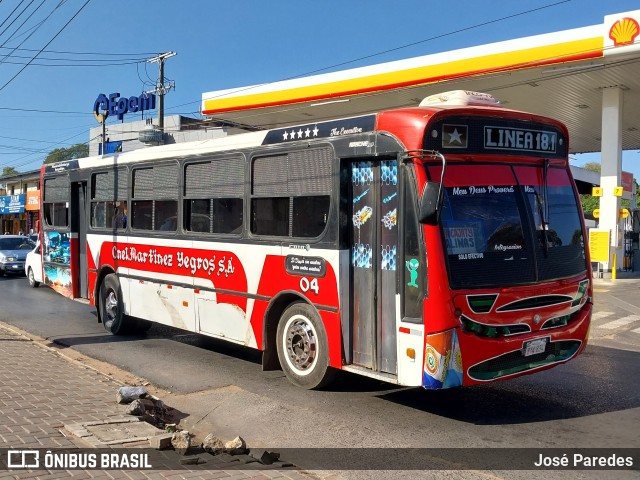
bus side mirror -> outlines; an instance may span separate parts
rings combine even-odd
[[[421,199],[419,213],[419,222],[423,224],[432,225],[437,225],[439,222],[439,216],[443,201],[442,200],[442,184],[438,182],[427,182],[424,187]]]

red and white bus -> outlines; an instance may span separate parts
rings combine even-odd
[[[544,370],[574,358],[585,348],[592,309],[592,282],[581,207],[569,167],[567,130],[561,123],[536,115],[504,109],[490,95],[459,91],[426,98],[419,106],[355,117],[230,136],[219,139],[163,146],[42,166],[43,273],[45,282],[67,296],[89,298],[106,330],[116,335],[143,330],[156,322],[263,350],[264,369],[282,368],[291,382],[310,389],[325,386],[339,369],[399,384],[433,389],[478,384]]]

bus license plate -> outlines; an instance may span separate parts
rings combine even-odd
[[[523,343],[523,353],[525,357],[541,353],[545,351],[547,343],[550,338],[546,337],[544,338],[536,339]]]

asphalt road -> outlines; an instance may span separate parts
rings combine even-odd
[[[191,423],[241,434],[255,445],[287,447],[466,448],[555,448],[560,450],[570,448],[640,448],[638,429],[640,422],[640,333],[635,337],[629,332],[640,326],[628,321],[620,328],[592,326],[592,340],[585,353],[570,363],[545,372],[482,386],[432,392],[417,388],[404,388],[344,373],[327,391],[308,391],[292,386],[281,372],[261,372],[259,352],[173,329],[154,326],[142,337],[112,337],[97,322],[94,308],[62,297],[45,287],[30,290],[24,277],[0,277],[0,320],[64,346],[120,367],[172,392],[172,400],[188,411],[192,407]],[[640,282],[622,285],[602,284],[596,290],[596,308],[605,323],[640,312],[633,299]],[[639,478],[638,472],[577,472],[563,472],[563,478]],[[539,478],[540,472],[491,472],[498,478]],[[483,473],[470,474],[464,478],[487,478]],[[353,472],[352,478],[369,478],[362,472]],[[424,471],[421,478],[440,478]],[[414,471],[405,478],[417,478]]]

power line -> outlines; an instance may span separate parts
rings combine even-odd
[[[308,72],[296,75],[278,81],[283,81],[306,76],[352,63],[406,48],[430,41],[470,30],[520,16],[556,6],[571,1],[569,0],[564,0],[532,9],[456,30],[443,34],[376,53]],[[34,65],[33,61],[43,52],[54,53],[62,53],[74,55],[127,55],[114,53],[110,54],[82,52],[71,52],[49,51],[44,49],[55,39],[59,33],[43,48],[36,51],[38,52],[32,59],[18,74],[27,66]],[[82,112],[60,112],[51,110],[45,111],[33,109],[12,109],[5,107],[0,109],[43,113],[76,114],[86,115]],[[200,100],[171,107],[173,109],[188,105],[198,104],[202,101]],[[62,144],[85,133],[84,132],[73,136],[66,140],[56,143],[56,145]],[[90,0],[87,1],[76,14],[63,28],[88,4]],[[19,166],[28,164],[38,160],[30,160],[27,162],[16,166]],[[0,91],[6,87],[15,77],[0,88]],[[145,83],[138,71],[138,76],[141,82]],[[146,70],[146,62],[145,64],[145,72],[150,80],[152,80]],[[255,88],[261,85],[248,87],[244,90]],[[190,114],[201,115],[199,111]],[[42,153],[46,150],[41,150],[33,153]],[[35,51],[37,50],[19,49],[26,51]],[[274,82],[267,82],[262,85],[267,85]],[[34,154],[28,154],[25,158],[32,156]],[[16,159],[17,162],[22,159]]]
[[[31,1],[11,22],[5,29],[0,32],[0,35],[3,35],[20,17],[33,2],[35,0],[31,0]],[[10,19],[13,14],[24,2],[24,0],[21,0],[20,2],[3,22],[0,26],[4,25],[5,22]]]
[[[47,113],[59,114],[86,115],[92,115],[92,113],[85,112],[71,111],[44,110],[40,109],[15,108],[10,107],[0,107],[0,110],[15,111],[24,112]]]
[[[79,14],[86,6],[91,0],[86,0],[86,1],[71,18],[70,20],[66,22],[63,26],[53,37],[33,58],[34,61],[42,51],[52,43],[62,32]],[[32,62],[29,62],[4,84],[0,89],[1,92],[5,88],[27,68]]]
[[[17,33],[35,14],[44,4],[46,0],[42,0],[42,2],[37,6],[33,12],[32,11],[16,30],[3,44],[4,45],[12,39]],[[38,28],[33,29],[31,33],[18,45],[18,47],[28,40],[57,9],[61,6],[63,2],[60,2],[52,11],[37,27]],[[15,50],[13,50],[6,55],[3,60],[0,60],[0,63],[7,58],[12,55]],[[32,0],[27,7],[27,8],[34,2]],[[25,9],[20,15],[27,9]]]
[[[445,33],[407,44],[340,63],[295,75],[271,82],[266,82],[261,84],[250,86],[236,90],[236,93],[250,90],[272,84],[304,77],[371,58],[389,53],[424,43],[478,28],[532,13],[545,9],[557,6],[561,4],[570,2],[572,0],[561,0],[554,3],[535,8],[498,18]],[[169,108],[171,109],[201,103],[202,99],[182,104]],[[207,99],[218,98],[216,97],[211,97]]]
[[[124,53],[102,52],[87,52],[71,51],[49,50],[44,49],[42,53],[62,54],[75,55],[90,55],[101,56],[99,55],[108,56],[129,56],[142,57],[146,58],[152,55],[157,55],[157,52],[146,52]],[[30,52],[38,52],[41,51],[36,49],[22,48],[16,48],[15,50],[19,51]],[[11,48],[9,47],[4,47],[0,46],[0,50]]]

